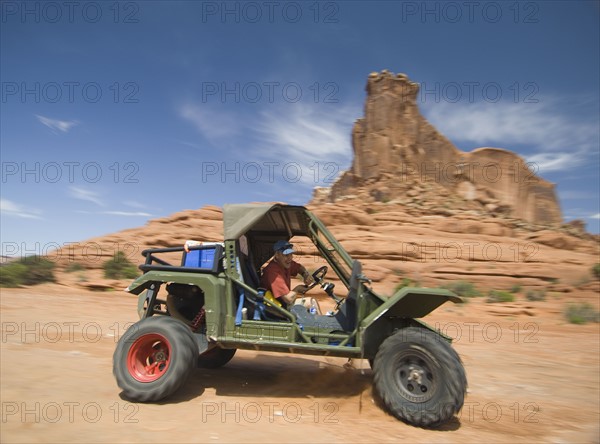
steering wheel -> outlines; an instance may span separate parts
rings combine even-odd
[[[314,282],[308,286],[307,287],[307,291],[322,283],[323,279],[326,274],[328,270],[328,266],[322,266],[312,273],[312,275]]]

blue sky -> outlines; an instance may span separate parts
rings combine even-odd
[[[43,253],[55,246],[142,225],[149,219],[210,204],[221,205],[228,202],[279,201],[302,204],[310,200],[313,186],[328,184],[352,163],[351,132],[353,121],[363,115],[367,74],[384,69],[405,73],[422,86],[418,104],[426,118],[463,151],[490,145],[513,150],[535,164],[538,174],[556,184],[565,219],[584,218],[591,232],[600,232],[599,97],[599,1],[478,2],[312,2],[160,2],[29,2],[1,1],[0,35],[2,204],[1,233],[3,254]]]

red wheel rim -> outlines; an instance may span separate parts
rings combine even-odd
[[[168,369],[171,358],[171,347],[169,341],[163,336],[159,334],[153,333],[141,336],[133,343],[129,350],[127,358],[127,367],[130,374],[133,378],[140,382],[146,383],[156,381],[165,374]]]

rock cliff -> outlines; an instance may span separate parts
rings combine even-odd
[[[445,208],[449,210],[472,210],[497,216],[506,216],[541,225],[559,225],[562,221],[561,211],[555,194],[554,185],[537,176],[520,156],[501,148],[480,148],[470,152],[461,151],[431,125],[421,114],[417,105],[418,84],[409,80],[405,74],[394,75],[386,70],[369,76],[366,89],[367,93],[364,117],[355,122],[352,135],[354,157],[351,168],[342,175],[331,188],[320,188],[315,191],[313,203],[335,202],[349,198],[360,197],[363,202],[390,202],[409,203],[412,198],[426,202],[427,209],[437,212]],[[421,195],[426,189],[430,191],[426,197]]]

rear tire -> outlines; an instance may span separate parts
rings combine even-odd
[[[438,425],[449,420],[462,408],[467,386],[465,371],[459,356],[445,339],[430,330],[416,327],[408,327],[387,338],[381,345],[374,362],[374,384],[376,391],[389,411],[398,418],[416,426],[429,427]]]
[[[221,367],[225,365],[232,359],[236,352],[236,349],[224,349],[217,347],[215,347],[209,350],[198,356],[198,362],[197,360],[198,367],[203,368],[213,369]]]
[[[184,384],[194,367],[194,361],[198,352],[194,337],[189,327],[179,320],[166,316],[156,316],[143,319],[127,329],[119,341],[113,357],[113,371],[118,385],[123,391],[123,395],[130,400],[144,402],[160,400],[172,394]]]

